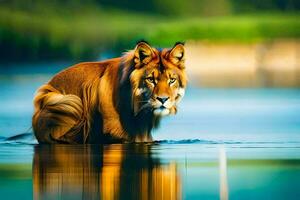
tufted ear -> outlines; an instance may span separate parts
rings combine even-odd
[[[153,49],[151,47],[147,42],[143,41],[140,42],[139,41],[135,48],[134,57],[134,61],[137,65],[135,66],[139,67],[145,64],[148,64],[152,59],[154,55]]]
[[[179,42],[178,41],[170,51],[169,56],[169,60],[176,65],[180,65],[183,64],[183,63],[185,59],[185,52],[184,43]]]

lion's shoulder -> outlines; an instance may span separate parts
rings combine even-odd
[[[102,77],[102,76],[109,66],[116,64],[116,60],[113,59],[100,62],[82,62],[74,65],[65,69],[58,73],[50,80],[48,84],[52,85],[53,87],[62,92],[68,94],[73,94],[77,95],[82,91],[80,91],[82,87],[86,82],[94,80]]]

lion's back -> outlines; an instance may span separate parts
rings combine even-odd
[[[61,92],[65,94],[74,94],[78,96],[80,96],[81,91],[82,87],[87,81],[91,81],[101,77],[105,70],[107,66],[107,64],[106,63],[98,62],[83,62],[85,63],[80,63],[70,67],[62,71],[57,74],[50,80],[48,84],[49,84]]]

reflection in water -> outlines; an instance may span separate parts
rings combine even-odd
[[[33,187],[35,199],[103,199],[107,200],[114,199],[181,199],[181,184],[175,163],[162,164],[158,159],[152,157],[151,150],[151,146],[143,145],[111,145],[107,146],[93,145],[82,146],[58,145],[53,146],[37,146],[35,149],[33,165]]]
[[[221,147],[220,149],[219,156],[219,164],[220,182],[220,200],[228,200],[228,190],[227,173],[227,159],[226,154],[225,147]]]

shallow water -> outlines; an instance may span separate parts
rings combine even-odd
[[[14,144],[1,144],[0,159],[0,194],[5,199],[58,199],[215,199],[297,199],[300,194],[299,188],[300,168],[299,144],[268,144],[266,148],[261,144],[213,144],[201,141],[192,144],[182,143],[145,145],[74,145],[62,145],[50,146]]]
[[[189,87],[179,109],[179,113],[175,116],[164,119],[160,128],[154,132],[154,139],[160,141],[154,144],[134,145],[84,145],[68,146],[64,145],[50,146],[37,145],[35,140],[28,136],[14,140],[6,141],[6,138],[20,133],[31,132],[32,99],[35,91],[40,85],[44,83],[65,64],[41,66],[37,71],[33,65],[31,70],[22,66],[10,66],[9,70],[0,70],[0,87],[1,91],[0,106],[0,193],[3,199],[112,199],[232,199],[298,199],[300,195],[299,187],[300,171],[300,89],[206,89],[194,87]]]

